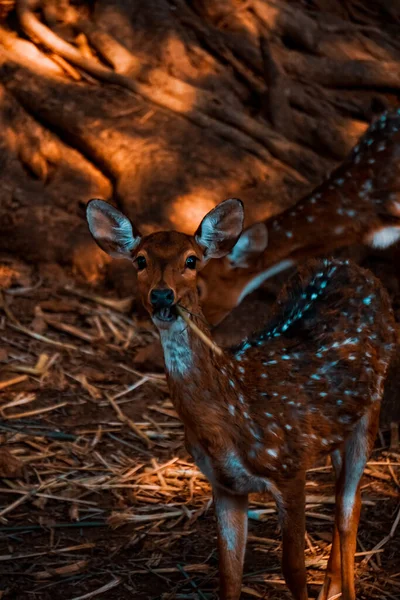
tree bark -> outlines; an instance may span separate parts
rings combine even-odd
[[[302,1],[210,0],[194,3],[183,0],[118,0],[57,4],[17,0],[14,12],[3,11],[0,33],[1,134],[1,164],[0,249],[31,260],[71,263],[89,279],[95,279],[103,262],[86,231],[83,207],[91,196],[110,198],[147,232],[168,225],[192,232],[205,211],[227,196],[240,196],[246,203],[247,224],[284,209],[317,184],[344,158],[375,114],[397,103],[400,77],[400,44],[392,21],[400,14],[397,4],[385,4],[378,15],[366,2],[330,2],[328,9],[322,0],[310,11]]]

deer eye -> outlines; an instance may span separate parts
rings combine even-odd
[[[187,258],[185,264],[186,268],[193,270],[196,268],[196,264],[198,259],[196,256],[192,255],[188,257]]]
[[[139,272],[146,268],[147,264],[146,259],[144,256],[141,255],[137,257],[136,262]]]

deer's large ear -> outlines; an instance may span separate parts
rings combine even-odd
[[[266,226],[263,222],[259,222],[246,229],[240,236],[237,242],[229,253],[228,258],[232,266],[244,268],[248,267],[248,261],[264,252],[268,244],[268,231]]]
[[[132,225],[129,219],[111,205],[104,201],[97,199],[92,199],[87,205],[86,212],[86,216],[90,232],[94,239],[101,249],[111,256],[117,258],[130,258],[132,252],[138,245],[141,239],[141,235]]]
[[[195,240],[203,250],[205,259],[224,257],[230,251],[237,241],[243,229],[244,213],[243,205],[241,201],[237,199],[229,199],[222,202],[209,212],[203,219],[195,234]]]

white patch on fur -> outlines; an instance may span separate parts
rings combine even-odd
[[[193,360],[192,353],[189,342],[189,338],[187,326],[179,316],[176,321],[171,324],[171,326],[165,329],[160,329],[160,338],[164,353],[165,366],[169,374],[173,376],[184,376],[188,374],[192,368],[193,364]]]
[[[112,226],[112,234],[108,239],[117,239],[119,244],[126,252],[131,252],[138,244],[141,238],[133,236],[132,227],[130,222],[127,218],[122,216],[120,218],[118,215],[118,226]]]
[[[367,435],[369,417],[368,413],[360,419],[352,433],[351,438],[347,441],[345,460],[347,464],[346,474],[344,484],[343,495],[341,499],[341,506],[343,519],[346,526],[350,525],[355,503],[357,489],[363,473],[368,458]]]
[[[235,523],[231,521],[229,511],[221,511],[219,515],[219,519],[220,533],[221,537],[225,544],[228,551],[232,552],[235,550],[237,543],[237,531],[235,525]]]
[[[400,226],[388,226],[368,234],[366,240],[367,244],[374,248],[383,249],[387,248],[397,242],[400,238]]]
[[[249,282],[247,284],[242,291],[238,299],[237,304],[238,305],[242,302],[245,297],[259,287],[260,285],[273,276],[289,268],[296,263],[291,259],[286,259],[274,265],[268,269],[260,273],[256,276]]]

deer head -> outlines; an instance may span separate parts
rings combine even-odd
[[[101,249],[112,257],[129,259],[136,269],[141,300],[158,329],[166,329],[179,318],[175,309],[177,304],[192,314],[196,314],[200,312],[197,282],[198,272],[213,258],[221,258],[230,252],[238,240],[243,228],[244,211],[242,202],[237,199],[229,199],[219,204],[204,217],[194,235],[190,236],[176,231],[162,231],[143,237],[128,218],[107,202],[95,198],[87,204],[87,220],[91,234]]]

